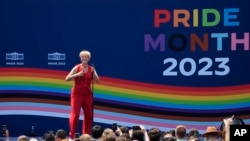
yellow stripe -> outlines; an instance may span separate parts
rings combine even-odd
[[[73,84],[72,80],[71,82],[66,82],[65,80],[59,79],[46,78],[38,77],[28,77],[12,76],[10,77],[0,77],[0,82],[12,82],[10,81],[15,82],[41,82],[45,83],[43,82],[47,83],[50,82],[48,83],[53,83],[59,85],[57,84],[62,85],[67,85],[69,86]]]
[[[157,93],[145,91],[133,90],[122,88],[115,87],[109,86],[100,85],[96,85],[95,88],[97,89],[109,91],[113,93],[123,93],[127,95],[135,95],[145,97],[160,98],[165,99],[182,100],[190,100],[195,101],[193,100],[206,101],[217,101],[234,100],[245,99],[249,99],[250,97],[250,93],[238,94],[230,95],[224,96],[226,95],[221,96],[217,95],[218,96],[186,96],[186,95],[184,96],[172,94],[166,93]]]

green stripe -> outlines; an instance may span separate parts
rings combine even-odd
[[[69,89],[72,87],[70,86],[65,84],[61,84],[46,82],[31,82],[23,81],[25,82],[20,82],[14,81],[16,82],[10,81],[6,81],[1,83],[0,84],[0,85],[9,86],[16,86],[14,85],[21,86],[42,86],[47,87],[58,88]]]
[[[203,99],[185,100],[178,100],[165,97],[161,97],[159,98],[151,96],[143,96],[135,94],[130,93],[118,92],[114,92],[106,90],[102,90],[98,89],[94,91],[96,92],[105,95],[109,96],[125,98],[140,99],[138,100],[152,101],[161,103],[165,103],[167,102],[169,103],[182,104],[182,103],[194,105],[212,105],[216,104],[217,105],[232,104],[248,102],[250,101],[250,96],[247,98],[238,99],[232,100],[209,100]]]

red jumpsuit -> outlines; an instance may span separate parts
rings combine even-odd
[[[74,138],[74,134],[77,132],[78,124],[81,108],[83,108],[84,117],[82,127],[82,134],[87,133],[87,134],[91,134],[91,130],[93,122],[93,96],[91,87],[92,77],[93,79],[92,71],[92,67],[88,66],[88,69],[86,73],[81,77],[76,77],[74,81],[74,85],[71,91],[71,97],[70,101],[71,107],[71,111],[69,121],[69,125],[70,131],[69,135],[72,140]],[[77,65],[78,71],[76,72],[82,71],[83,69],[82,65],[80,64]]]

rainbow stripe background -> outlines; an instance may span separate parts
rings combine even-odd
[[[250,124],[250,84],[236,86],[218,87],[186,87],[162,85],[138,82],[100,76],[101,82],[94,85],[94,121],[102,123],[109,124],[116,122],[120,125],[129,126],[137,124],[141,124],[148,128],[155,127],[159,127],[163,130],[167,130],[175,128],[179,124],[185,125],[188,129],[192,128],[196,128],[203,133],[208,125],[220,126],[223,118],[233,115],[239,116],[244,120],[246,124]],[[70,92],[73,82],[65,82],[64,78],[68,72],[64,71],[35,68],[19,68],[15,67],[11,68],[0,68],[0,115],[33,115],[54,117],[63,118],[68,118],[70,111],[69,100]]]

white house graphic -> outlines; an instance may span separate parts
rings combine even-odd
[[[62,53],[54,52],[56,53],[48,53],[48,60],[65,60],[66,59],[66,55]]]
[[[6,60],[24,60],[24,54],[22,53],[13,52],[11,53],[6,53]]]

